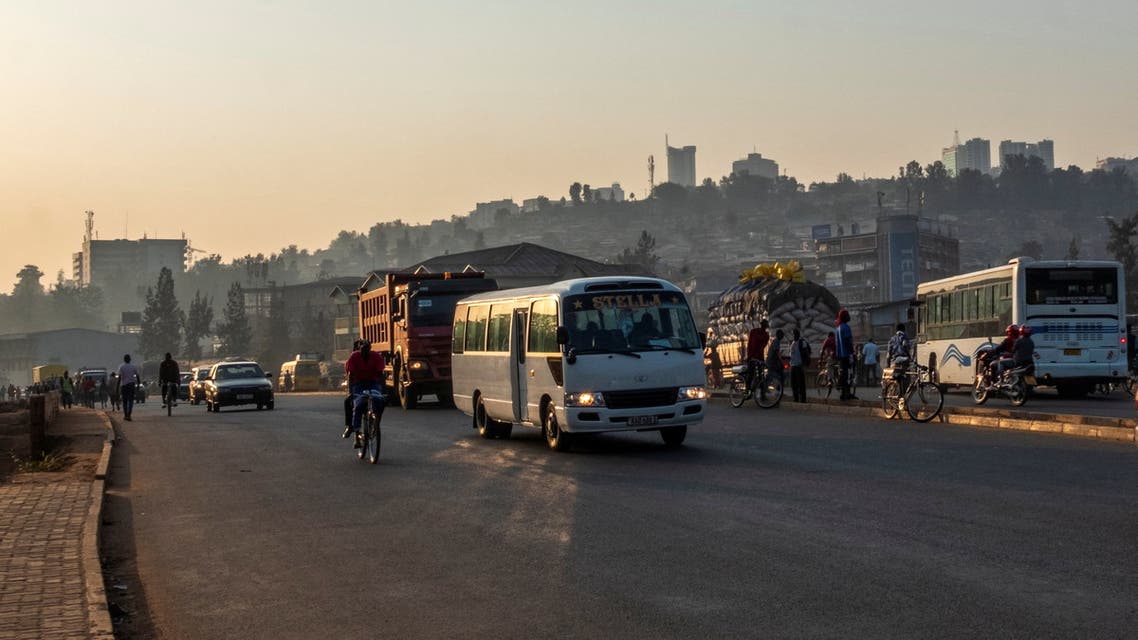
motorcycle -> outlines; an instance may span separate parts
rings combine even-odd
[[[1026,402],[1028,389],[1036,384],[1033,364],[1023,366],[1013,367],[1005,371],[1002,376],[998,376],[992,370],[992,363],[996,357],[995,350],[987,350],[977,354],[978,366],[972,392],[972,396],[975,404],[980,405],[984,404],[990,396],[997,393],[1006,396],[1013,406],[1020,407]]]

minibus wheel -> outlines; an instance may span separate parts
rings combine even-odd
[[[560,430],[554,405],[551,402],[546,409],[546,415],[543,427],[547,443],[551,449],[561,452],[568,451],[571,446],[571,435]]]
[[[483,400],[479,395],[475,409],[475,422],[480,436],[485,439],[492,439],[498,436],[498,429],[497,422],[487,415]]]
[[[665,427],[660,430],[660,434],[665,445],[669,447],[680,447],[686,438],[687,429],[686,425],[673,427]]]

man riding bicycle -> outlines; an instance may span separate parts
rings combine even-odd
[[[371,344],[367,341],[362,341],[359,350],[351,354],[345,364],[345,370],[350,391],[355,404],[351,424],[343,433],[344,438],[355,435],[355,448],[361,448],[361,427],[362,417],[367,405],[366,390],[379,391],[384,378],[384,360],[382,355],[371,351]],[[377,424],[382,414],[384,405],[382,401],[376,400],[375,405]]]
[[[159,383],[162,390],[162,408],[166,408],[168,402],[171,407],[175,407],[180,383],[180,376],[179,365],[172,357],[171,353],[166,353],[164,360],[160,363],[159,372]]]

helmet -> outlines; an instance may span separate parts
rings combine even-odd
[[[1019,332],[1021,336],[1029,336],[1032,334],[1032,330],[1030,326],[1025,324],[1020,327]]]
[[[1019,333],[1019,328],[1014,324],[1010,324],[1006,327],[1005,332],[1006,336],[1011,337],[1016,337]]]

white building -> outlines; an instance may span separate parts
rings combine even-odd
[[[768,158],[763,158],[761,154],[757,153],[750,153],[743,159],[734,161],[732,165],[732,173],[738,175],[746,173],[753,176],[759,176],[775,180],[779,174],[779,166],[777,162]]]

